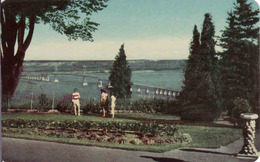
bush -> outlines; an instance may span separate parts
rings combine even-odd
[[[161,112],[162,113],[169,113],[173,107],[174,103],[175,102],[171,100],[155,99],[139,99],[141,100],[134,101],[132,105],[131,104],[131,109],[136,112],[153,113]]]
[[[31,106],[30,105],[32,104],[28,103],[23,103],[19,105],[18,108],[21,109],[30,109]]]
[[[195,122],[196,121],[207,121],[211,122],[215,120],[219,117],[219,113],[215,110],[209,105],[208,106],[203,104],[200,104],[196,105],[190,105],[182,107],[181,110],[182,110],[180,114],[181,118],[181,120],[191,121]]]
[[[116,110],[130,110],[131,108],[131,104],[132,104],[130,99],[117,99],[116,102]]]
[[[82,106],[84,107],[82,109],[84,114],[85,114],[89,113],[87,112],[98,113],[102,110],[99,102],[95,102],[90,100],[90,101],[86,103],[86,106]]]
[[[183,134],[182,135],[182,141],[187,143],[192,142],[192,138],[189,134],[185,133]]]
[[[172,101],[160,99],[143,99],[137,100],[132,103],[131,104],[131,100],[127,99],[119,99],[117,100],[116,101],[116,110],[132,110],[135,112],[154,113],[158,112],[165,113],[171,113],[175,103],[171,100]],[[85,107],[83,107],[83,112],[86,113],[90,112],[94,113],[98,113],[102,110],[101,109],[99,102],[98,102],[91,101],[87,102]]]
[[[42,94],[38,97],[39,100],[39,104],[43,106],[47,106],[49,102],[49,99],[48,99],[46,94]]]
[[[71,129],[99,129],[103,130],[105,129],[109,130],[122,131],[122,132],[127,131],[133,131],[138,132],[144,134],[150,134],[154,136],[158,135],[161,136],[175,136],[175,135],[180,133],[177,127],[173,125],[163,124],[159,124],[155,122],[135,122],[131,123],[119,122],[106,122],[108,123],[101,122],[97,122],[81,120],[77,121],[78,120],[68,120],[62,121],[38,120],[34,120],[14,119],[10,119],[6,120],[2,120],[2,127],[9,128],[43,128],[47,129],[51,128],[58,129],[56,128]]]
[[[247,99],[239,98],[239,97],[233,101],[233,104],[234,106],[231,112],[231,122],[235,124],[236,125],[241,125],[242,121],[241,117],[240,119],[240,114],[243,113],[253,112],[252,111],[252,109]]]
[[[64,95],[61,99],[59,99],[57,104],[56,105],[55,110],[56,108],[59,112],[64,113],[67,111],[65,110],[72,110],[72,106],[73,108],[71,100],[71,95],[67,94],[68,95]]]

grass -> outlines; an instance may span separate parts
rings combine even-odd
[[[78,144],[94,146],[106,147],[115,148],[136,150],[143,151],[147,151],[162,152],[178,148],[189,147],[212,148],[217,148],[221,146],[224,146],[242,137],[242,130],[235,128],[217,127],[186,125],[177,125],[180,132],[189,134],[192,138],[192,142],[187,144],[181,144],[183,145],[175,144],[151,145],[132,145],[103,142],[99,142],[93,141],[83,140],[67,138],[58,138],[54,137],[40,136],[21,134],[3,133],[3,136],[12,137],[25,138],[30,139],[43,140],[66,143]],[[21,119],[56,120],[60,121],[69,120],[84,120],[104,122],[113,121],[128,122],[132,122],[137,121],[128,119],[118,118],[113,119],[111,118],[105,118],[88,115],[78,117],[73,115],[57,114],[37,114],[15,113],[2,113],[2,120],[9,119],[15,119],[19,118]],[[163,114],[140,114],[139,117],[150,118],[151,120],[158,119],[171,120],[171,115],[165,115],[165,119]]]
[[[172,115],[167,114],[153,113],[118,113],[117,112],[116,117],[123,118],[137,119],[141,119],[158,120],[180,120],[180,117]]]
[[[68,120],[83,120],[101,122],[108,122],[112,121],[123,122],[135,122],[135,120],[126,119],[118,118],[105,118],[101,117],[101,114],[99,117],[91,115],[86,115],[78,116],[67,114],[38,114],[20,113],[2,113],[2,120],[9,119],[23,119],[40,120],[57,120],[61,121]]]
[[[235,141],[236,140],[242,137],[242,129],[232,128],[215,127],[201,126],[200,126],[179,125],[178,124],[179,131],[183,133],[188,133],[192,138],[192,143],[190,143],[186,146],[191,147],[210,148],[219,148],[220,146],[224,146]]]

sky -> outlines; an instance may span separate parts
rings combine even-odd
[[[100,23],[98,30],[93,33],[94,42],[88,42],[80,40],[74,41],[69,41],[67,37],[52,30],[49,25],[37,24],[35,30],[32,41],[26,53],[25,60],[113,60],[118,52],[121,45],[124,43],[126,55],[128,60],[137,59],[162,60],[163,59],[187,59],[189,54],[189,45],[192,37],[192,33],[195,23],[198,27],[198,30],[201,32],[205,13],[211,13],[215,28],[216,36],[220,36],[223,29],[226,25],[227,12],[232,9],[234,0],[130,0],[111,0],[107,3],[108,7],[98,13],[93,14],[90,20]],[[254,8],[258,8],[257,2],[250,0],[248,1],[253,3]],[[220,47],[216,47],[217,51],[222,49]]]

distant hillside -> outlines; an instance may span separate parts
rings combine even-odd
[[[25,61],[24,64],[23,71],[26,72],[43,72],[41,71],[50,72],[63,72],[78,71],[82,71],[84,67],[88,71],[94,71],[103,72],[108,70],[112,67],[113,63],[113,60],[108,60],[80,61],[58,61],[60,60],[54,61],[43,60],[41,61]],[[171,70],[184,69],[186,65],[186,60],[156,60],[158,61],[150,60],[128,60],[130,66],[133,71],[140,70],[157,70],[155,71],[164,70]]]

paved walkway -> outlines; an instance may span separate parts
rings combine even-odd
[[[40,141],[9,138],[4,137],[2,140],[2,152],[3,160],[7,162],[11,161],[28,162],[32,161],[36,162],[44,162],[42,161],[55,162],[99,162],[147,162],[155,161],[162,162],[172,161],[181,162],[185,161],[194,162],[208,162],[206,161],[215,162],[252,162],[257,160],[254,158],[240,158],[236,157],[236,153],[240,151],[243,143],[243,139],[239,139],[233,143],[218,149],[178,149],[162,153],[157,153],[137,151],[132,151],[116,149],[104,148],[96,147],[65,144],[50,142],[44,142]],[[259,132],[256,140],[257,149],[260,150],[260,143]]]

